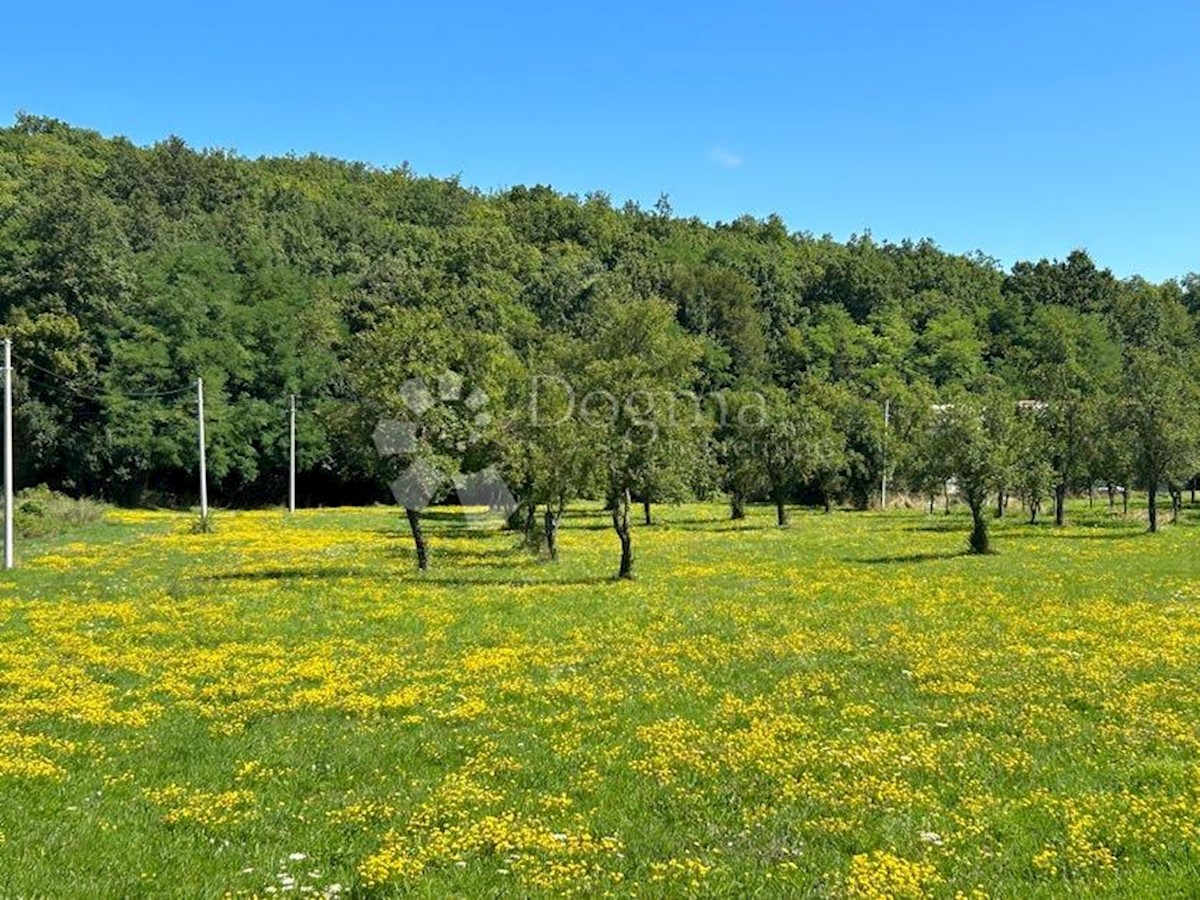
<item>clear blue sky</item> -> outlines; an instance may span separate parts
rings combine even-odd
[[[316,152],[391,166],[407,161],[420,173],[451,175],[485,189],[540,182],[574,193],[596,189],[649,204],[666,191],[678,213],[714,220],[779,212],[791,228],[842,237],[869,228],[878,238],[931,237],[953,252],[979,248],[1008,264],[1019,258],[1061,257],[1080,245],[1121,276],[1138,273],[1157,280],[1200,269],[1200,9],[1188,2],[839,3],[617,2],[514,8],[502,3],[377,4],[213,3],[138,5],[68,1],[8,5],[0,63],[0,116],[24,110],[148,143],[174,132],[196,146],[230,147],[245,155]]]

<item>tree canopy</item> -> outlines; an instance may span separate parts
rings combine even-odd
[[[127,502],[188,502],[194,490],[193,380],[205,378],[213,494],[227,505],[277,501],[286,479],[288,394],[299,395],[301,494],[310,503],[389,498],[388,479],[371,436],[379,420],[397,415],[404,381],[453,369],[478,382],[489,402],[489,427],[465,450],[430,426],[420,433],[447,476],[497,464],[529,504],[561,508],[569,493],[602,496],[619,512],[629,498],[657,502],[724,489],[736,510],[749,499],[793,498],[868,505],[883,479],[928,497],[955,474],[926,446],[940,427],[976,437],[973,418],[938,423],[931,409],[948,398],[994,396],[1045,403],[1023,446],[1040,448],[1008,461],[988,489],[1054,495],[1060,522],[1066,493],[1098,480],[1172,489],[1195,475],[1200,275],[1160,284],[1118,279],[1079,249],[1063,260],[1020,261],[1008,271],[983,254],[948,254],[929,241],[882,242],[865,233],[845,242],[789,230],[777,216],[713,224],[673,215],[665,198],[652,209],[535,186],[485,193],[450,180],[315,156],[249,159],[221,150],[194,150],[173,136],[147,148],[48,119],[22,115],[0,134],[0,318],[16,349],[20,480]],[[551,436],[535,433],[520,406],[530,400],[530,377],[562,377],[577,392],[692,395],[709,418],[703,423],[623,407],[606,423]],[[768,422],[730,421],[728,411],[748,412],[752,394],[766,399]],[[639,428],[661,436],[656,446],[636,440]],[[883,427],[883,402],[891,403],[890,431]]]

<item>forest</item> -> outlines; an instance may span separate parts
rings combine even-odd
[[[952,483],[976,515],[972,547],[987,549],[986,517],[1017,497],[1031,516],[1063,517],[1070,493],[1099,491],[1114,503],[1132,486],[1150,493],[1150,528],[1157,529],[1160,489],[1177,508],[1200,467],[1200,275],[1162,282],[1116,277],[1081,249],[1060,260],[1019,261],[1008,269],[982,253],[952,255],[928,240],[881,242],[864,233],[845,242],[792,229],[776,216],[714,224],[675,215],[665,195],[651,208],[534,185],[485,193],[451,180],[315,156],[249,159],[221,150],[194,150],[174,136],[146,148],[47,118],[22,115],[0,134],[0,317],[14,346],[18,486],[38,485],[127,505],[187,505],[196,495],[195,378],[204,378],[210,491],[218,505],[277,505],[286,494],[289,395],[298,396],[299,491],[304,505],[389,501],[399,466],[425,501],[451,497],[456,480],[488,469],[501,473],[530,529],[536,516],[550,546],[565,502],[580,497],[607,499],[627,557],[630,506],[725,495],[735,518],[749,501],[773,501],[782,525],[790,502],[868,507],[882,488],[933,505]],[[393,421],[412,421],[405,447],[381,453],[379,428]],[[413,380],[432,386],[451,371],[464,382],[424,403],[413,403]],[[588,397],[620,398],[601,414],[583,415]],[[408,517],[419,530],[419,502]]]

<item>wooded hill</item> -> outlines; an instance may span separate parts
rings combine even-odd
[[[281,501],[286,487],[288,394],[299,394],[300,496],[307,503],[342,503],[390,497],[371,438],[373,423],[393,409],[401,376],[488,360],[489,430],[472,452],[446,464],[466,469],[495,461],[531,491],[547,450],[520,444],[523,394],[515,385],[537,372],[583,377],[588,385],[662,384],[706,394],[758,392],[775,403],[801,403],[806,436],[825,429],[835,436],[807,459],[763,459],[742,471],[716,425],[670,462],[641,459],[640,490],[652,500],[724,490],[738,499],[807,496],[865,506],[878,489],[885,466],[896,487],[930,494],[946,475],[924,439],[932,406],[988,396],[1046,401],[1050,419],[1037,425],[1039,472],[1001,476],[1014,485],[1023,478],[1061,489],[1150,478],[1179,483],[1195,472],[1200,277],[1156,284],[1118,279],[1079,250],[1060,261],[1019,262],[1008,272],[983,254],[953,255],[925,240],[883,244],[866,235],[843,242],[791,230],[777,217],[713,225],[674,216],[665,197],[651,209],[614,205],[603,192],[572,197],[538,185],[485,194],[457,182],[315,156],[251,159],[220,151],[195,151],[175,137],[145,148],[49,119],[21,116],[0,135],[0,312],[16,354],[19,481],[125,502],[190,502],[195,492],[194,378],[205,378],[212,495],[223,506]],[[612,494],[611,465],[574,460],[585,470],[569,487]],[[678,478],[663,475],[681,457],[688,465]]]

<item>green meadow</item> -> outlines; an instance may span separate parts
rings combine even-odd
[[[1144,521],[1077,502],[1066,528],[1027,525],[1016,511],[993,526],[994,555],[966,556],[966,514],[795,512],[784,529],[766,506],[733,523],[722,505],[657,506],[654,525],[633,527],[637,579],[613,581],[619,548],[606,515],[592,505],[567,510],[554,563],[499,528],[472,528],[451,508],[427,515],[431,570],[416,572],[404,519],[392,508],[217,513],[215,533],[193,534],[186,514],[110,511],[99,525],[21,546],[20,567],[0,580],[0,896],[753,896],[876,897],[1189,895],[1200,881],[1200,566],[1200,512],[1187,508],[1180,523],[1148,536]]]

